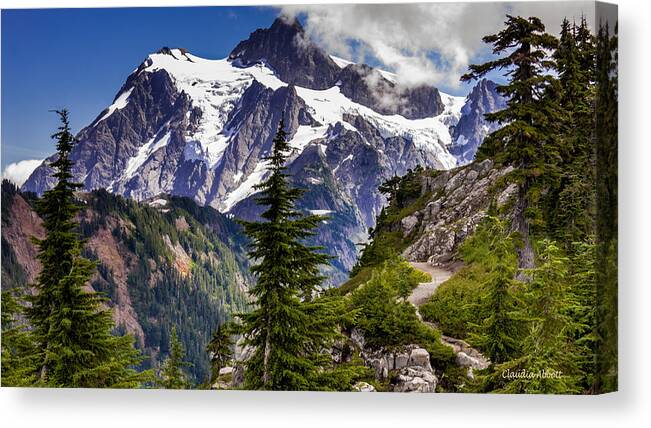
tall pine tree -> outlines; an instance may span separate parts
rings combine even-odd
[[[472,239],[488,239],[490,243],[490,270],[488,282],[484,284],[481,305],[488,315],[477,329],[478,333],[471,334],[470,339],[472,343],[481,349],[484,355],[490,359],[493,364],[503,363],[517,356],[521,348],[521,342],[523,331],[523,322],[517,314],[519,309],[515,292],[518,286],[514,278],[516,269],[515,248],[512,238],[508,233],[504,222],[498,218],[490,216],[484,220],[480,230]]]
[[[243,222],[247,234],[252,240],[250,257],[258,263],[251,270],[258,280],[249,293],[255,298],[256,308],[252,312],[241,316],[246,343],[256,350],[246,363],[245,386],[252,389],[285,390],[299,390],[315,388],[314,382],[323,361],[318,356],[326,340],[334,335],[320,329],[314,322],[316,306],[310,303],[317,286],[323,281],[318,267],[328,262],[329,257],[319,252],[322,248],[305,245],[304,240],[311,236],[324,217],[314,215],[304,216],[295,209],[295,204],[304,191],[290,187],[284,164],[290,149],[281,119],[278,131],[273,141],[273,151],[268,158],[270,177],[256,188],[262,192],[256,203],[267,208],[261,216],[262,222]]]
[[[617,196],[618,181],[617,177],[618,117],[618,75],[617,70],[618,50],[617,25],[612,34],[607,22],[600,27],[597,38],[596,57],[596,83],[597,87],[595,125],[597,176],[597,298],[598,305],[596,333],[599,345],[597,355],[597,373],[594,390],[598,393],[617,390],[618,363],[617,365],[618,343],[617,312],[618,293],[617,270],[617,229],[618,225]]]
[[[210,385],[213,385],[217,380],[220,370],[227,365],[229,361],[233,358],[233,341],[232,337],[233,331],[233,326],[229,321],[219,326],[217,330],[213,334],[212,338],[208,344],[206,349],[210,356],[211,364],[211,370]]]
[[[534,17],[526,18],[507,15],[504,29],[498,33],[484,37],[483,42],[493,45],[493,52],[498,58],[483,64],[470,66],[470,72],[461,77],[463,81],[478,79],[495,70],[504,70],[509,82],[497,86],[497,91],[507,98],[507,107],[503,110],[487,114],[486,119],[504,125],[486,137],[477,154],[478,159],[489,157],[500,163],[511,165],[516,169],[513,176],[519,183],[519,193],[514,215],[514,227],[519,233],[523,245],[518,246],[520,268],[533,268],[534,256],[529,238],[530,224],[540,223],[540,213],[536,206],[541,193],[539,177],[555,166],[560,156],[553,138],[558,116],[554,101],[547,95],[554,78],[549,73],[554,64],[547,52],[557,47],[557,39],[544,31],[545,27],[539,18]]]
[[[185,351],[181,342],[178,337],[176,327],[173,327],[171,332],[170,341],[170,353],[166,360],[163,362],[161,370],[159,384],[162,388],[169,389],[186,389],[190,387],[189,379],[183,369],[185,367],[189,367],[193,364],[185,361]]]
[[[69,157],[76,141],[71,133],[67,110],[57,111],[61,121],[59,131],[52,136],[57,142],[57,158],[50,166],[56,170],[53,176],[58,182],[37,202],[37,211],[43,220],[46,235],[44,239],[33,239],[38,248],[38,258],[43,266],[36,283],[37,294],[30,299],[32,304],[27,313],[40,349],[37,379],[40,385],[59,387],[136,387],[149,378],[149,373],[139,374],[131,367],[141,362],[140,354],[134,347],[131,336],[113,336],[114,326],[110,311],[104,307],[106,299],[97,293],[84,290],[84,286],[88,284],[96,264],[81,256],[82,241],[76,231],[78,225],[75,216],[79,210],[74,193],[81,185],[72,182],[72,162]]]

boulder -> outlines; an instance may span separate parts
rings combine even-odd
[[[403,232],[403,236],[407,236],[411,234],[414,230],[414,229],[418,224],[419,223],[418,219],[415,215],[411,215],[406,217],[401,220],[401,225]]]
[[[386,379],[388,376],[388,367],[387,360],[385,356],[381,356],[377,358],[369,358],[366,362],[366,364],[375,370],[375,378],[379,380]]]
[[[394,364],[394,369],[398,370],[403,368],[407,366],[409,362],[409,354],[407,353],[398,353],[395,355]]]
[[[430,357],[428,351],[422,348],[415,348],[410,353],[408,362],[408,366],[412,367],[416,366],[417,367],[421,367],[431,372],[432,370],[430,361]]]
[[[233,373],[234,369],[232,366],[228,366],[221,368],[219,371],[219,375],[225,375]]]
[[[474,369],[481,370],[488,367],[488,362],[483,358],[478,358],[477,356],[473,356],[469,355],[465,352],[461,351],[456,354],[456,361],[457,365]]]
[[[368,383],[359,381],[354,385],[353,386],[353,391],[362,392],[376,392],[376,390],[374,386]]]
[[[392,391],[397,392],[435,392],[438,381],[437,377],[430,371],[422,367],[404,367],[397,375],[392,386]]]

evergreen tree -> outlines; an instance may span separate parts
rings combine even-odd
[[[287,140],[282,119],[273,142],[273,151],[268,158],[270,177],[256,188],[262,191],[256,203],[267,207],[260,222],[244,222],[245,232],[252,239],[250,257],[258,263],[250,269],[257,278],[257,283],[249,291],[257,306],[251,313],[241,315],[246,343],[256,349],[246,364],[245,376],[246,386],[251,389],[298,390],[314,388],[313,380],[321,368],[322,360],[317,357],[327,340],[335,334],[334,327],[322,323],[318,325],[314,312],[320,304],[310,302],[317,286],[323,281],[318,269],[320,265],[327,263],[329,256],[318,252],[321,248],[304,245],[302,241],[310,236],[324,217],[315,215],[303,216],[293,207],[302,194],[302,190],[290,187],[284,164],[290,148]]]
[[[118,337],[111,334],[114,327],[110,311],[102,306],[107,300],[97,293],[85,291],[83,287],[88,283],[95,268],[94,263],[80,256],[82,243],[76,231],[77,223],[75,219],[78,208],[74,193],[81,185],[71,181],[73,164],[69,157],[75,142],[70,130],[67,110],[58,111],[62,125],[52,138],[57,139],[57,158],[51,165],[55,170],[54,177],[58,182],[37,202],[37,211],[43,220],[46,236],[43,240],[35,239],[42,268],[35,285],[38,292],[31,300],[32,304],[27,313],[40,349],[38,376],[39,384],[58,387],[135,387],[148,378],[148,373],[138,374],[131,367],[141,362],[140,353],[133,348],[132,338],[128,336]]]
[[[518,314],[518,301],[514,294],[518,286],[514,278],[516,269],[515,248],[512,238],[507,232],[504,224],[498,217],[488,217],[482,227],[485,232],[485,237],[490,237],[490,269],[489,278],[483,289],[481,300],[481,310],[489,315],[477,328],[478,332],[470,335],[471,342],[480,349],[484,355],[490,359],[493,364],[502,363],[518,356],[520,350],[523,330],[523,323]]]
[[[612,36],[607,22],[600,27],[597,38],[596,57],[596,74],[595,133],[597,172],[597,273],[597,300],[598,304],[596,333],[599,345],[597,356],[597,373],[594,390],[597,393],[617,390],[617,375],[618,371],[617,358],[618,351],[617,304],[618,289],[617,276],[617,230],[618,226],[617,195],[617,182],[618,112],[618,76],[617,72],[618,52],[617,26]]]
[[[184,361],[185,357],[185,351],[181,342],[178,337],[176,327],[173,327],[171,332],[170,341],[170,353],[166,360],[163,363],[160,375],[159,384],[162,388],[169,389],[186,389],[190,387],[190,383],[187,376],[182,368],[191,366],[191,363]]]
[[[520,185],[514,221],[514,227],[519,233],[524,245],[518,246],[520,268],[532,268],[534,256],[529,239],[530,224],[541,223],[540,213],[536,206],[541,193],[539,176],[552,172],[560,157],[554,131],[558,120],[558,110],[552,97],[547,96],[554,79],[549,73],[554,64],[547,51],[555,49],[557,45],[556,38],[545,32],[545,28],[540,19],[535,17],[526,18],[507,15],[504,29],[498,33],[484,37],[482,41],[493,45],[493,53],[501,57],[483,64],[470,66],[470,72],[461,77],[463,81],[478,79],[495,70],[505,70],[509,80],[506,84],[497,86],[497,91],[507,98],[507,107],[502,110],[484,115],[487,119],[504,126],[486,137],[477,154],[478,159],[490,157],[501,163],[511,165],[516,169],[513,175]]]
[[[36,375],[38,367],[38,355],[36,344],[27,324],[24,319],[24,307],[21,303],[22,297],[21,293],[16,290],[2,291],[1,312],[2,335],[1,362],[1,380],[2,386],[32,386],[36,381]]]
[[[210,356],[211,366],[211,372],[210,385],[213,385],[217,380],[220,370],[227,365],[233,356],[233,352],[232,348],[234,343],[232,338],[233,330],[233,325],[228,322],[220,325],[213,335],[206,349]]]
[[[522,344],[523,356],[496,366],[496,372],[502,374],[505,370],[515,373],[525,370],[535,376],[528,378],[504,379],[496,391],[506,393],[526,393],[567,394],[580,392],[580,381],[582,374],[578,366],[576,355],[577,350],[574,344],[573,335],[577,328],[576,322],[571,318],[571,309],[577,304],[571,291],[568,275],[568,260],[554,242],[545,240],[540,243],[538,266],[527,273],[532,277],[528,284],[525,299],[527,304],[523,316],[528,319],[529,331]]]
[[[558,177],[552,184],[546,196],[547,211],[545,215],[549,231],[552,236],[565,244],[566,250],[572,250],[571,242],[582,240],[594,232],[595,202],[595,178],[596,173],[594,144],[592,136],[594,120],[593,102],[594,98],[593,82],[594,78],[594,49],[593,38],[583,17],[579,26],[572,24],[566,19],[562,22],[559,46],[554,53],[558,74],[558,105],[562,112],[559,135],[561,159]]]

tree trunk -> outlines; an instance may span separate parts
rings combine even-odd
[[[528,282],[530,278],[521,270],[525,269],[530,269],[534,267],[534,252],[530,242],[529,229],[529,225],[526,219],[525,212],[528,207],[527,194],[529,186],[528,179],[525,178],[525,182],[519,187],[513,222],[513,230],[519,234],[521,242],[516,248],[518,259],[518,265],[519,271],[516,277],[518,280]]]

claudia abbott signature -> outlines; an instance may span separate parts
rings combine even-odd
[[[557,379],[563,377],[563,372],[559,370],[547,369],[540,370],[536,371],[531,371],[526,369],[522,369],[514,371],[512,371],[509,369],[504,369],[501,374],[502,378],[509,379]]]

